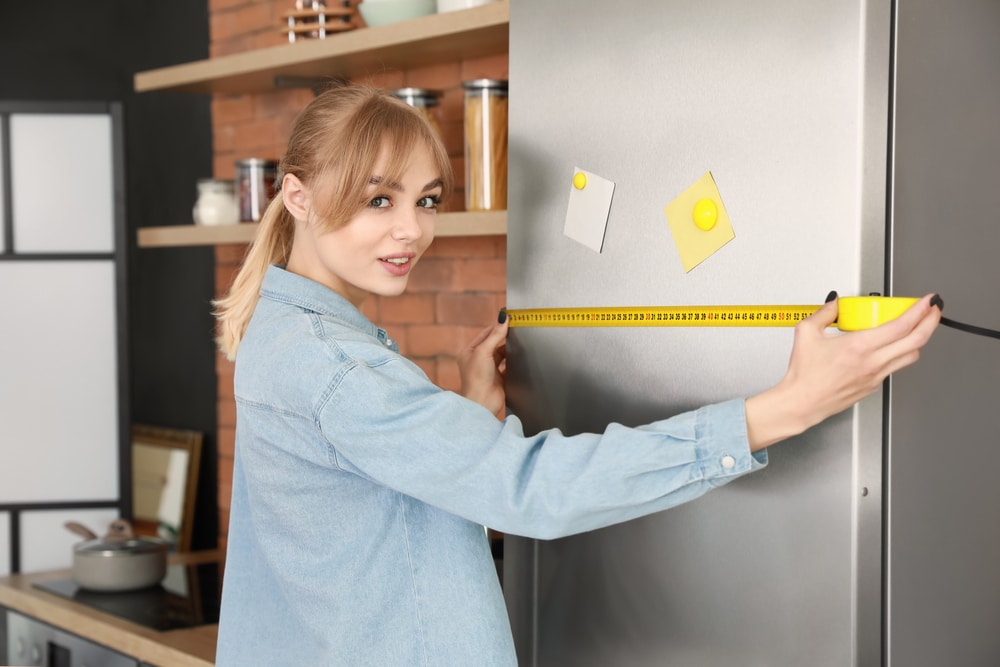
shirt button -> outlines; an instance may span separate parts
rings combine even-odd
[[[386,346],[391,347],[393,343],[391,339],[390,338],[386,338],[385,343]]]
[[[721,460],[721,464],[724,469],[727,470],[733,469],[736,463],[734,457],[729,455],[725,455]]]

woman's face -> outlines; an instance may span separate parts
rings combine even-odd
[[[325,231],[315,224],[298,225],[288,270],[323,284],[346,298],[359,309],[368,295],[393,296],[404,292],[410,273],[433,239],[437,208],[442,192],[441,175],[427,148],[420,145],[412,154],[409,166],[399,182],[388,182],[381,176],[385,172],[386,160],[384,156],[377,164],[367,190],[364,209],[346,224],[333,231]]]

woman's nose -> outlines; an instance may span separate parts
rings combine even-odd
[[[423,231],[420,226],[417,216],[417,211],[413,209],[399,211],[394,221],[392,232],[392,236],[395,240],[407,242],[412,242],[418,240],[423,235]]]

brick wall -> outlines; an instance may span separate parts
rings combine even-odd
[[[372,321],[388,330],[399,343],[402,353],[419,365],[435,383],[446,389],[458,390],[459,382],[455,352],[494,317],[504,303],[506,284],[506,243],[504,237],[476,237],[438,238],[415,269],[406,294],[392,298],[370,297],[363,311]],[[296,89],[249,95],[215,95],[212,105],[214,177],[234,178],[236,160],[252,157],[279,158],[296,114],[313,97],[310,90]],[[504,56],[465,60],[424,68],[374,73],[363,81],[388,88],[409,86],[444,90],[441,105],[435,110],[455,173],[458,190],[442,211],[462,211],[464,198],[463,107],[462,81],[479,78],[508,78],[508,58]],[[219,56],[288,43],[280,29],[282,14],[294,5],[294,0],[210,0],[210,55]],[[218,378],[218,418],[220,546],[225,546],[231,493],[235,417],[232,364],[219,354],[216,363]],[[228,245],[216,247],[216,294],[225,293],[241,262],[246,246]],[[361,26],[360,16],[353,19]]]

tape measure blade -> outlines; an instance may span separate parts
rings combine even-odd
[[[580,307],[508,309],[507,313],[512,327],[760,327],[785,327],[794,326],[817,311],[821,306],[805,305],[743,305],[739,306],[654,306],[632,307]]]

